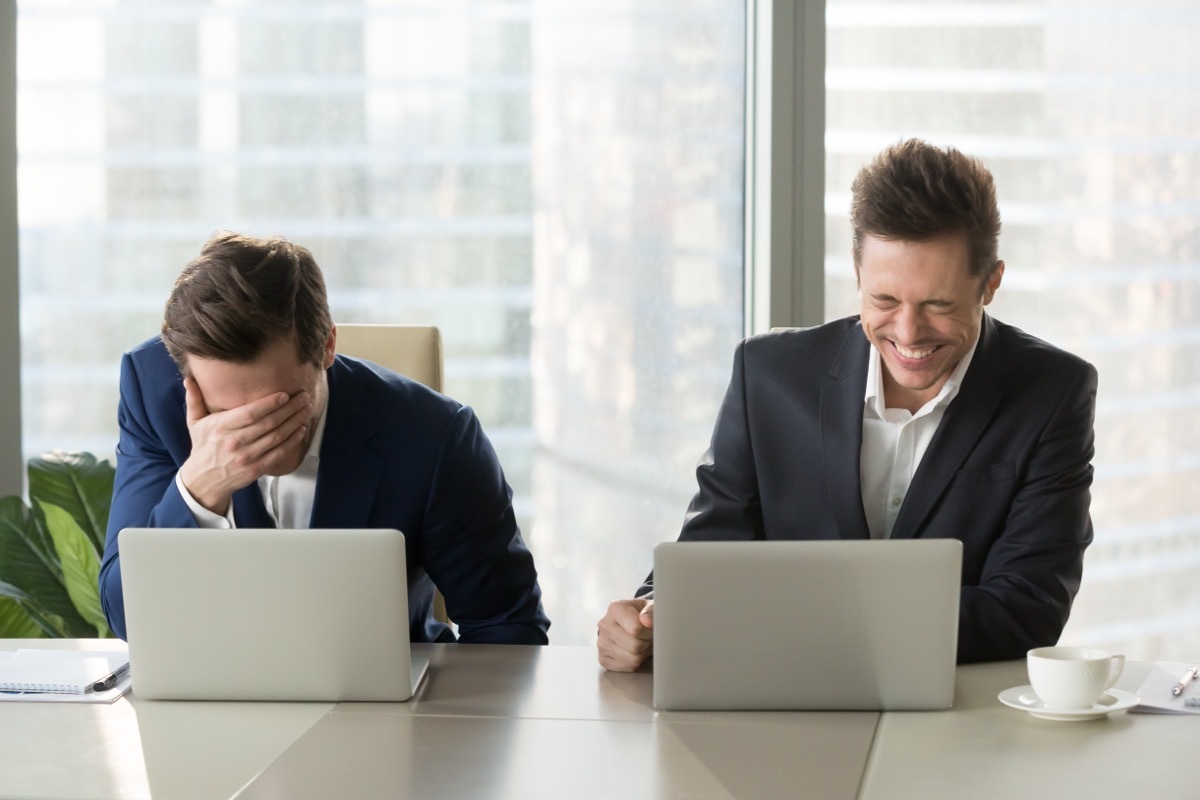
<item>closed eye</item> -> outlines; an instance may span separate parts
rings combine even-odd
[[[897,307],[900,303],[894,298],[889,296],[873,295],[871,297],[872,304],[877,308],[885,310]]]

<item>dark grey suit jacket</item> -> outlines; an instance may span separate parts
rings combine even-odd
[[[957,538],[964,542],[958,661],[962,662],[1023,658],[1028,648],[1056,643],[1081,580],[1083,553],[1093,536],[1089,512],[1097,373],[1087,362],[985,315],[977,348],[957,397],[952,401],[916,472],[892,531],[892,538]],[[859,468],[869,344],[856,316],[809,329],[771,333],[749,338],[736,349],[732,379],[720,411],[709,451],[696,469],[699,487],[687,514],[680,540],[870,538],[861,498]]]

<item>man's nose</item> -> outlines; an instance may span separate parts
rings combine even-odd
[[[912,344],[918,341],[919,334],[923,326],[920,309],[913,306],[902,305],[898,310],[894,322],[895,339],[901,344]]]

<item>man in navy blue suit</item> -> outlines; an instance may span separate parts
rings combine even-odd
[[[1021,658],[1029,648],[1057,642],[1081,580],[1083,553],[1092,539],[1090,501],[1097,374],[1092,365],[985,314],[1002,281],[1005,263],[997,258],[1000,218],[991,174],[977,159],[910,139],[887,149],[860,171],[852,186],[851,221],[861,314],[812,328],[749,337],[736,351],[732,376],[707,453],[697,469],[698,489],[685,518],[680,540],[956,538],[963,542],[958,651],[960,663]],[[635,670],[653,653],[652,583],[645,584],[633,598],[614,601],[598,626],[598,661],[611,670]]]
[[[516,524],[508,485],[494,451],[471,408],[371,363],[336,354],[336,330],[330,317],[323,278],[310,252],[279,237],[260,239],[222,231],[211,239],[178,278],[166,305],[162,333],[125,354],[121,365],[117,470],[100,578],[101,601],[112,631],[126,637],[118,532],[127,527],[186,527],[397,528],[406,535],[411,640],[454,641],[454,632],[431,614],[436,586],[464,642],[546,644],[548,625],[532,556]]]

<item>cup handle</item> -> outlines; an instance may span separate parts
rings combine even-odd
[[[1111,688],[1117,681],[1122,674],[1125,661],[1125,656],[1122,654],[1112,655],[1110,662],[1110,677],[1105,689]]]

